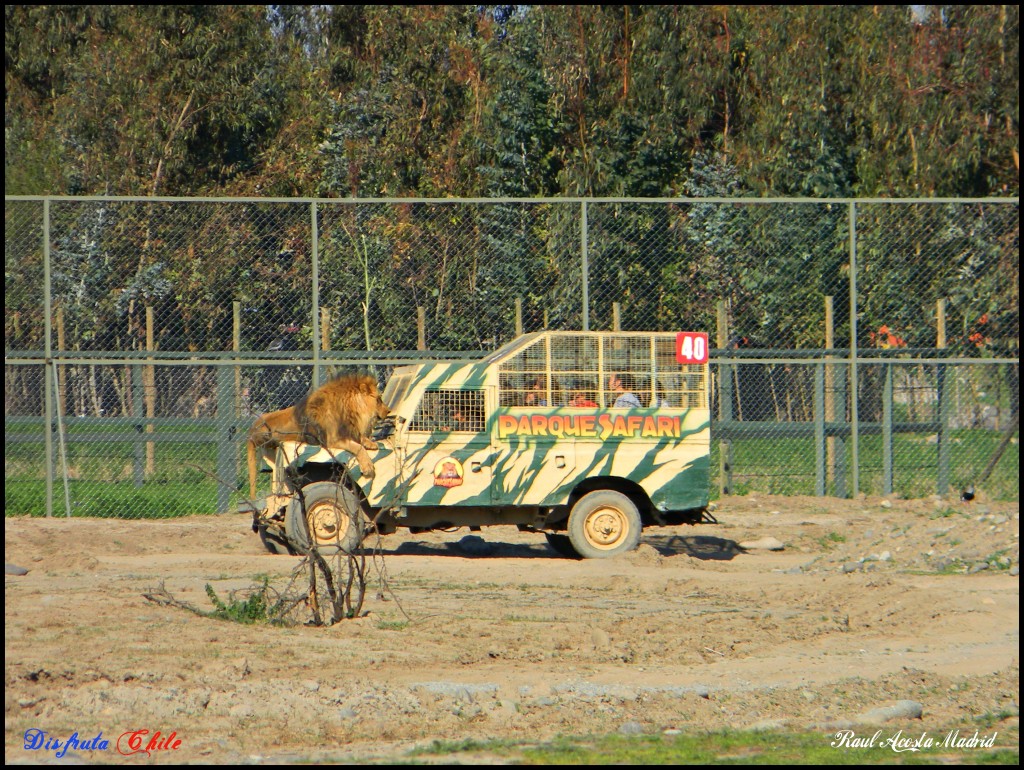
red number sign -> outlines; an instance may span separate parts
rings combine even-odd
[[[703,364],[707,362],[709,357],[708,334],[703,332],[681,332],[676,335],[676,357],[678,362],[682,364]]]

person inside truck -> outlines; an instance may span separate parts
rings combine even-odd
[[[613,408],[628,408],[641,407],[642,405],[639,399],[635,393],[635,381],[633,375],[626,373],[613,374],[609,377],[608,388],[610,394],[614,397]]]
[[[570,391],[568,400],[566,406],[574,408],[591,408],[599,406],[596,400],[594,389],[592,381],[580,380],[574,383],[574,388]]]
[[[452,411],[449,419],[443,429],[451,431],[463,431],[468,430],[468,426],[469,422],[460,407],[455,407]]]
[[[592,391],[579,390],[573,392],[567,406],[575,408],[588,408],[597,407],[598,403],[594,399],[594,395]]]
[[[669,405],[665,395],[664,389],[662,388],[661,384],[656,382],[655,387],[655,392],[654,407],[657,408],[667,407]]]
[[[544,376],[537,376],[528,386],[525,401],[525,406],[547,406],[548,402],[546,396],[546,384]]]
[[[669,406],[664,388],[656,376],[653,380],[654,397],[651,403],[651,407],[656,408],[661,408]],[[652,384],[651,380],[645,378],[639,388],[642,400],[646,400],[650,397]]]

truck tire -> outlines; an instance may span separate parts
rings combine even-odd
[[[638,546],[642,529],[641,517],[635,504],[624,494],[611,490],[598,490],[584,495],[572,508],[568,521],[568,533],[573,549],[583,558],[610,558],[633,550]]]
[[[556,552],[562,556],[574,559],[582,558],[572,545],[570,538],[566,534],[545,532],[548,545]]]
[[[302,487],[308,527],[302,522],[302,502],[297,493],[288,507],[285,524],[288,542],[297,554],[304,555],[310,551],[310,535],[321,554],[353,553],[362,543],[365,532],[362,512],[356,495],[346,487],[330,481],[319,481]]]

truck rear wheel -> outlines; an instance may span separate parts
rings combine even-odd
[[[573,549],[584,558],[604,558],[613,557],[635,549],[639,543],[642,527],[641,517],[635,504],[624,494],[611,490],[598,490],[584,495],[572,508],[568,522],[568,533]]]
[[[304,486],[301,493],[305,500],[306,526],[303,526],[301,501],[297,493],[289,506],[285,523],[288,542],[296,552],[303,555],[310,551],[310,538],[321,554],[332,555],[340,552],[352,553],[361,545],[365,533],[362,512],[356,495],[346,487],[330,481],[320,481]]]

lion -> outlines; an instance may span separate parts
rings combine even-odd
[[[377,449],[377,444],[369,438],[376,420],[385,419],[390,413],[379,393],[376,380],[372,375],[340,375],[305,396],[291,407],[261,415],[250,430],[247,442],[250,497],[256,499],[257,452],[270,461],[283,440],[288,440],[305,442],[334,450],[342,449],[351,452],[356,458],[363,475],[373,479],[376,472],[366,449]]]

